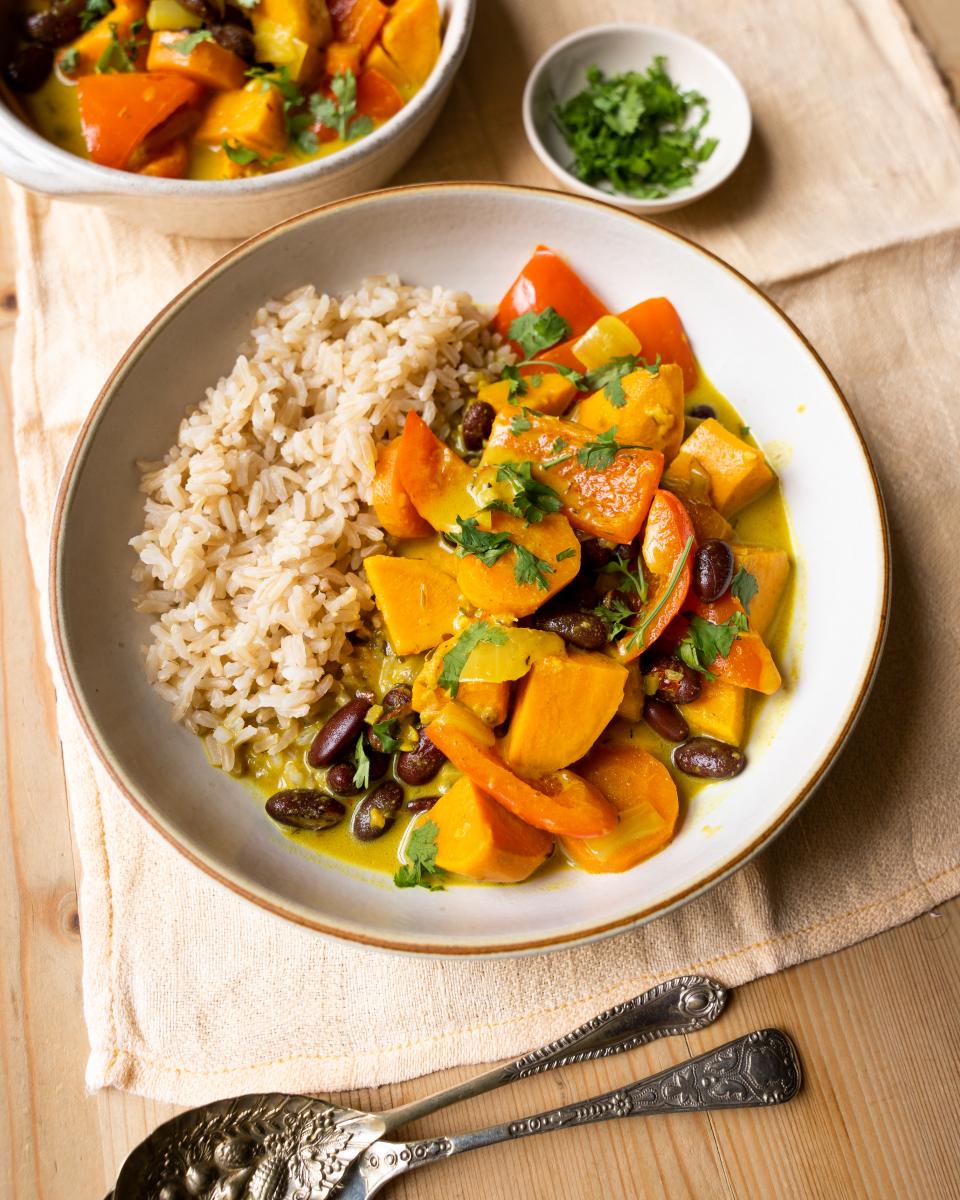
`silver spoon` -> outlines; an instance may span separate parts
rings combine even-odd
[[[728,997],[724,988],[709,978],[693,975],[667,981],[598,1015],[564,1036],[518,1059],[436,1093],[377,1114],[342,1108],[312,1097],[276,1093],[247,1095],[188,1110],[160,1126],[131,1152],[124,1163],[110,1200],[322,1200],[343,1193],[346,1177],[361,1178],[348,1168],[370,1147],[396,1128],[468,1098],[488,1092],[522,1078],[572,1063],[614,1055],[662,1037],[692,1033],[712,1023],[721,1013]],[[366,1159],[366,1170],[381,1173],[389,1154],[403,1154],[403,1146],[374,1153],[376,1168]],[[394,1174],[411,1167],[411,1160],[396,1159]],[[377,1189],[392,1175],[378,1176]]]

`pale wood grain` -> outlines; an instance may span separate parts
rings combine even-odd
[[[425,1197],[555,1200],[764,1197],[959,1197],[960,1127],[955,1089],[960,1067],[956,998],[960,993],[960,900],[857,947],[740,988],[721,1026],[682,1043],[662,1043],[621,1058],[524,1081],[508,1091],[477,1099],[410,1128],[415,1136],[475,1127],[612,1088],[760,1025],[778,1025],[796,1036],[806,1068],[806,1084],[799,1100],[782,1110],[695,1117],[639,1119],[497,1147],[443,1164],[398,1183],[392,1194],[404,1200]],[[100,1200],[129,1149],[176,1109],[115,1092],[86,1096],[82,1078],[87,1049],[81,1014],[80,959],[73,864],[51,682],[43,658],[37,596],[32,586],[17,498],[11,427],[9,370],[15,309],[12,248],[6,210],[0,208],[0,898],[0,1196],[7,1200]],[[907,7],[948,79],[960,83],[960,7],[955,0],[909,0]],[[455,121],[441,125],[433,155],[434,177],[510,176],[511,157],[490,143],[482,161],[464,162]],[[371,1108],[391,1105],[473,1073],[459,1067],[425,1079],[342,1096],[343,1102]],[[487,93],[480,79],[459,80],[451,101],[460,121],[477,120],[472,97],[479,96],[485,125],[502,109],[506,129],[515,97]]]

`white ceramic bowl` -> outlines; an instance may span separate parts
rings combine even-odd
[[[751,135],[751,110],[743,88],[730,68],[713,52],[699,42],[670,30],[632,22],[621,22],[583,29],[557,42],[533,67],[524,91],[522,111],[526,134],[535,153],[562,185],[585,196],[601,199],[634,213],[653,216],[691,204],[721,185],[734,171],[745,154]],[[718,138],[718,145],[709,159],[700,166],[691,184],[661,199],[637,199],[614,191],[608,184],[594,186],[580,181],[568,168],[574,157],[552,115],[555,104],[569,100],[586,86],[586,70],[596,64],[608,77],[631,70],[645,70],[654,56],[666,56],[668,72],[680,89],[697,89],[709,100],[710,116],[704,135]]]
[[[288,170],[230,181],[202,181],[153,178],[103,167],[57,147],[20,119],[0,95],[0,173],[35,191],[70,200],[96,204],[137,223],[165,232],[198,237],[243,238],[311,206],[374,189],[390,179],[416,151],[439,115],[467,49],[475,15],[476,0],[439,0],[443,18],[443,37],[439,59],[425,85],[401,111],[368,136],[331,155]],[[0,0],[0,9],[14,1]]]
[[[385,948],[431,954],[503,954],[560,947],[631,927],[684,903],[744,863],[792,818],[829,766],[854,723],[878,662],[886,616],[888,561],[884,513],[872,464],[849,409],[815,352],[776,307],[736,271],[683,238],[605,205],[556,193],[489,184],[446,184],[403,188],[345,200],[299,216],[230,252],[176,298],[142,333],[118,365],[85,423],[65,474],[55,517],[51,565],[53,622],[61,666],[78,713],[102,761],[136,809],[199,867],[265,908],[324,933]],[[135,458],[159,458],[173,441],[183,414],[231,365],[261,302],[310,281],[331,292],[351,291],[366,274],[394,271],[409,282],[468,289],[477,299],[494,304],[539,241],[559,249],[615,312],[648,295],[672,297],[708,376],[733,400],[779,465],[797,551],[798,601],[782,669],[786,687],[763,705],[749,742],[749,767],[741,776],[698,792],[670,846],[623,875],[591,876],[574,870],[513,887],[396,890],[387,877],[332,864],[295,847],[264,817],[262,805],[243,785],[208,766],[198,739],[171,721],[168,707],[147,684],[141,659],[149,619],[133,611],[129,538],[141,530],[142,512]]]

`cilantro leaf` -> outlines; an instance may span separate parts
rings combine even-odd
[[[396,718],[390,718],[370,725],[371,734],[377,739],[372,743],[376,749],[378,742],[381,752],[390,754],[399,744],[399,723]]]
[[[616,191],[639,198],[660,198],[691,183],[701,163],[709,159],[718,141],[701,135],[710,115],[707,99],[696,90],[680,90],[667,73],[665,58],[657,55],[643,72],[630,71],[608,78],[595,65],[586,71],[586,87],[570,100],[555,107],[553,116],[574,157],[568,169],[586,184],[607,183]]]
[[[531,462],[504,462],[498,466],[496,480],[510,483],[514,491],[513,501],[505,509],[529,523],[540,523],[545,515],[559,511],[563,505],[562,499],[554,489],[534,478]]]
[[[433,820],[428,820],[421,825],[415,828],[407,844],[406,853],[410,861],[400,866],[394,876],[395,886],[403,888],[419,886],[434,890],[443,890],[443,885],[437,881],[443,874],[436,866],[438,826]]]
[[[442,662],[442,669],[438,683],[455,698],[459,689],[460,676],[473,650],[484,641],[494,645],[505,644],[508,636],[505,630],[486,621],[478,621],[468,627],[459,637],[456,643],[444,656]]]
[[[638,595],[641,601],[645,602],[647,598],[647,581],[638,558],[636,571],[631,571],[629,564],[620,557],[616,557],[603,569],[607,572],[621,575],[621,587],[628,589]]]
[[[342,141],[351,141],[370,133],[374,126],[370,117],[356,114],[357,80],[355,74],[348,69],[334,76],[329,84],[332,97],[317,93],[311,96],[309,102],[310,111],[316,122],[334,130]]]
[[[353,778],[354,785],[362,790],[368,789],[370,785],[370,760],[366,749],[364,737],[362,733],[357,740],[354,751],[355,772]]]
[[[708,669],[718,657],[726,657],[739,633],[747,630],[747,622],[743,613],[737,611],[726,621],[721,624],[715,624],[695,615],[690,616],[688,630],[676,649],[682,661],[708,678],[714,678]]]
[[[167,48],[172,50],[181,55],[189,55],[201,42],[213,40],[213,34],[207,29],[199,29],[189,33],[178,42],[167,42]]]
[[[510,339],[520,345],[525,357],[529,359],[533,357],[540,351],[548,348],[566,339],[570,334],[570,327],[567,321],[550,306],[541,311],[529,311],[515,318],[509,326],[508,335]]]
[[[514,578],[519,585],[535,584],[539,588],[543,590],[549,590],[549,584],[546,575],[554,573],[555,568],[524,546],[520,544],[515,544],[516,560],[514,567]]]
[[[239,165],[247,165],[259,160],[259,156],[257,152],[236,142],[232,143],[225,139],[222,142],[222,148],[230,160]]]
[[[512,434],[519,435],[532,429],[532,424],[527,415],[528,410],[524,409],[523,415],[517,415],[512,418],[510,426]]]
[[[607,641],[614,641],[629,628],[631,620],[636,616],[633,610],[618,594],[614,593],[594,608],[593,613],[601,618],[607,626]]]
[[[733,577],[730,588],[732,594],[742,605],[745,611],[749,614],[750,604],[759,590],[759,585],[756,577],[745,568],[741,566]]]
[[[556,561],[558,562],[563,561],[576,555],[576,549],[569,547],[556,554]]]
[[[86,31],[90,29],[111,11],[113,7],[111,0],[87,0],[80,14],[80,24],[81,30]]]
[[[587,374],[587,383],[590,389],[595,391],[602,388],[613,407],[624,407],[626,400],[622,384],[622,378],[637,369],[638,356],[628,355],[621,357],[616,357]]]
[[[76,47],[71,47],[62,53],[57,64],[62,74],[68,77],[74,76],[79,68],[80,53]]]
[[[458,517],[458,531],[449,533],[450,538],[458,545],[460,558],[469,554],[479,558],[484,565],[490,567],[501,557],[512,549],[513,543],[506,533],[498,533],[481,530],[476,519],[472,517],[464,519]]]
[[[127,73],[135,71],[135,59],[141,44],[135,36],[143,22],[134,22],[130,27],[131,37],[125,41],[120,39],[117,23],[111,22],[109,26],[110,39],[95,64],[95,74],[104,74],[112,72]]]
[[[597,439],[587,442],[577,453],[577,460],[581,466],[592,470],[605,471],[611,467],[617,455],[624,450],[647,448],[637,444],[617,443],[616,438],[617,426],[613,426],[606,431],[597,435]]]

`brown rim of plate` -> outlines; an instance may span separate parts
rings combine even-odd
[[[856,419],[837,382],[809,340],[780,307],[753,282],[719,256],[690,239],[649,220],[589,198],[548,189],[495,182],[441,182],[382,189],[334,201],[293,216],[240,243],[199,274],[150,320],[119,359],[81,426],[60,482],[52,524],[49,564],[50,615],[58,664],[75,712],[103,767],[135,810],[190,862],[232,891],[277,916],[336,939],[390,951],[430,957],[509,957],[537,951],[570,947],[627,930],[668,913],[700,895],[742,867],[786,827],[815,790],[835,760],[856,723],[874,681],[887,630],[891,575],[889,530],[883,498],[873,461]],[[567,934],[514,944],[420,946],[333,927],[255,892],[218,870],[187,845],[154,814],[148,801],[124,783],[88,719],[70,668],[61,629],[59,607],[59,569],[62,520],[71,497],[76,469],[84,454],[88,436],[124,368],[154,332],[208,280],[260,244],[273,239],[289,226],[311,220],[319,213],[373,201],[386,195],[459,190],[534,194],[612,212],[626,220],[642,222],[713,260],[757,294],[798,337],[828,380],[857,437],[873,485],[882,535],[883,591],[879,621],[871,658],[843,727],[821,759],[817,769],[782,814],[735,858],[665,901],[613,921]]]

